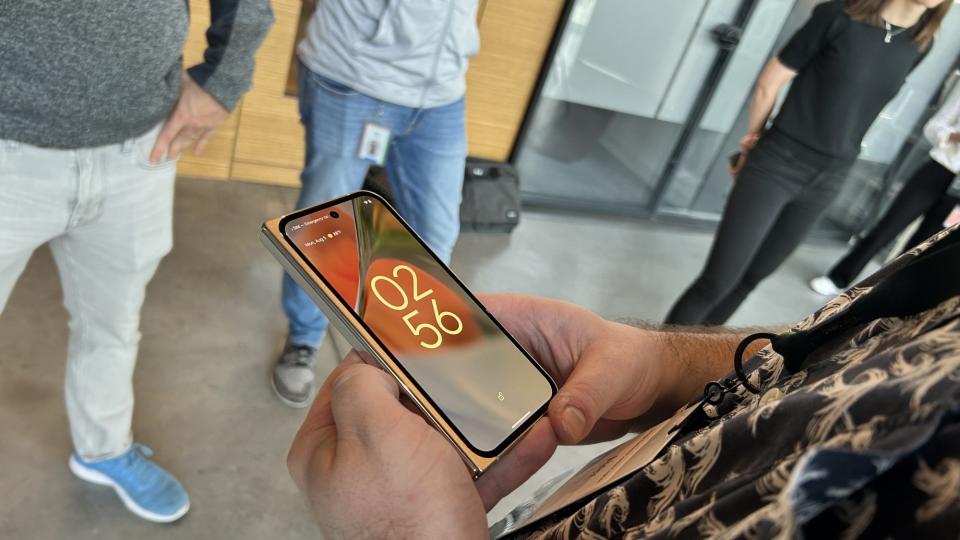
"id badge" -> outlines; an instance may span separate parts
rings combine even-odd
[[[364,124],[359,143],[357,156],[361,159],[368,161],[381,166],[385,163],[386,155],[391,133],[389,129],[371,122],[368,122]]]

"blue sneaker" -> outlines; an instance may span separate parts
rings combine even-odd
[[[125,454],[111,459],[89,462],[84,461],[74,452],[69,459],[69,468],[77,477],[92,483],[113,487],[127,508],[136,515],[148,521],[164,523],[176,521],[186,514],[190,505],[188,495],[180,483],[168,472],[148,459],[153,454],[149,448],[140,444],[134,444]]]

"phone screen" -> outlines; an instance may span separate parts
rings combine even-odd
[[[555,391],[547,375],[520,348],[415,234],[378,198],[359,193],[288,217],[281,225],[285,237],[400,366],[469,445],[479,454],[494,454],[511,442],[511,435],[535,420]]]

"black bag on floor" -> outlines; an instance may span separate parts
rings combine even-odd
[[[468,158],[466,164],[460,218],[462,230],[474,232],[511,232],[519,222],[520,206],[519,179],[515,168],[505,163],[474,158]],[[384,169],[371,166],[362,188],[377,193],[393,204],[393,199],[388,179]]]
[[[390,186],[388,177],[384,168],[377,166],[371,166],[368,170],[362,189],[373,192],[387,200],[391,205],[395,205]]]
[[[509,164],[473,158],[467,158],[462,201],[460,210],[461,228],[466,231],[485,232],[511,232],[519,222],[520,206],[519,180],[516,169]]]

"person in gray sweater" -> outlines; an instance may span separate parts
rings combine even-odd
[[[0,185],[0,312],[34,249],[48,242],[61,275],[65,304],[70,316],[65,399],[74,449],[68,467],[83,480],[113,487],[127,508],[143,519],[171,523],[189,510],[189,496],[174,476],[149,459],[152,451],[134,441],[130,430],[134,402],[132,380],[139,342],[139,318],[146,287],[163,256],[171,249],[173,188],[177,155],[192,145],[199,153],[251,85],[255,51],[273,21],[269,0],[210,0],[211,20],[203,62],[183,72],[181,51],[188,32],[188,2],[152,0],[124,2],[17,0],[0,7]]]

